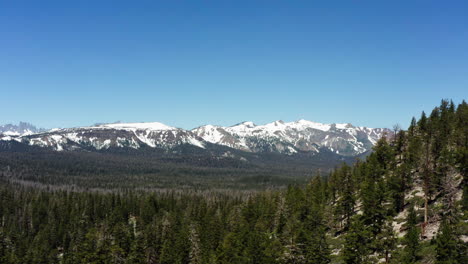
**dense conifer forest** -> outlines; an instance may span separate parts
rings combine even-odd
[[[145,191],[134,189],[88,191],[49,186],[47,180],[37,187],[14,179],[6,168],[1,168],[0,197],[0,263],[192,263],[357,263],[468,263],[467,249],[468,233],[468,190],[467,186],[468,162],[468,104],[464,101],[457,106],[452,101],[444,100],[432,112],[413,119],[407,131],[395,128],[394,133],[381,139],[369,156],[352,164],[343,164],[328,174],[318,173],[305,183],[290,184],[287,188],[254,191],[236,190],[204,190],[167,188],[156,191]]]
[[[306,183],[317,170],[328,172],[335,166],[344,162],[352,163],[356,158],[337,155],[329,150],[323,148],[318,156],[307,152],[292,155],[285,155],[278,153],[251,153],[224,147],[222,149],[236,154],[240,152],[249,160],[227,157],[220,158],[219,155],[186,153],[182,154],[174,154],[152,148],[134,149],[113,148],[99,151],[57,151],[46,148],[25,144],[14,141],[0,141],[0,175],[11,182],[36,186],[60,186],[68,189],[91,190],[101,190],[142,189],[151,191],[165,189],[201,189],[208,190],[219,189],[256,190],[282,187],[296,183]],[[180,152],[188,151],[182,146]],[[360,156],[368,155],[364,153]]]

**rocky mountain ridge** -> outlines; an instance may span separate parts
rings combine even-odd
[[[207,146],[218,145],[253,153],[278,153],[290,155],[300,152],[318,153],[324,148],[341,156],[356,156],[371,150],[376,141],[391,130],[378,128],[356,127],[350,124],[324,124],[303,120],[293,122],[277,121],[263,125],[256,125],[252,122],[245,122],[229,127],[206,125],[190,130],[186,130],[166,125],[158,122],[140,123],[123,123],[101,124],[92,126],[60,129],[53,129],[49,131],[39,131],[35,133],[31,130],[12,133],[0,133],[0,140],[7,141],[15,141],[29,145],[51,148],[57,151],[87,149],[104,150],[114,148],[129,148],[136,149],[147,147],[169,150],[177,146],[190,145],[204,150]]]

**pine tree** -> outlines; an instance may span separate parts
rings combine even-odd
[[[299,233],[298,241],[302,246],[305,263],[315,263],[319,264],[326,263],[330,263],[330,251],[329,246],[326,240],[326,227],[324,223],[324,213],[326,185],[322,180],[321,175],[316,175],[309,184],[306,189],[306,215],[303,221],[303,227],[300,234]]]
[[[146,263],[146,258],[145,254],[144,241],[142,236],[138,234],[135,238],[128,257],[128,263],[135,264],[141,264]]]
[[[407,264],[415,263],[417,260],[417,254],[420,248],[419,241],[420,232],[417,226],[417,216],[413,205],[410,205],[406,221],[407,231],[405,235],[403,240],[403,244],[405,247],[403,256],[402,263]]]
[[[326,264],[331,262],[331,257],[330,259],[331,253],[328,244],[326,240],[326,229],[322,226],[318,226],[311,230],[306,230],[301,234],[302,238],[300,240],[302,243],[305,261],[305,263],[316,264]]]
[[[175,249],[176,247],[176,230],[174,220],[172,216],[166,214],[163,219],[162,226],[162,243],[161,247],[160,260],[161,264],[166,264],[175,263],[177,258],[177,253]]]
[[[385,186],[382,175],[383,174],[383,170],[378,160],[378,156],[374,153],[369,156],[365,171],[365,178],[361,188],[361,194],[363,217],[364,224],[370,227],[370,229],[374,235],[380,232],[381,225],[382,225],[385,218],[385,211],[384,204],[386,199],[385,194],[386,193]]]
[[[219,257],[218,259],[219,263],[226,264],[230,263],[237,264],[248,263],[251,261],[248,256],[245,255],[245,245],[241,234],[232,232],[227,234],[221,245],[220,250]]]
[[[201,264],[202,262],[201,258],[200,245],[200,241],[198,233],[194,224],[190,225],[190,234],[189,238],[190,244],[189,263],[192,264]]]
[[[433,131],[430,123],[426,117],[425,113],[423,112],[418,124],[422,134],[424,148],[423,146],[423,153],[422,176],[424,196],[424,221],[422,231],[423,235],[425,231],[425,227],[428,223],[429,211],[429,201],[432,191],[432,183],[433,174],[432,176],[433,171],[431,167],[431,151],[430,153],[432,139],[432,135]]]
[[[345,237],[345,241],[342,256],[346,264],[363,264],[370,263],[369,257],[370,253],[370,250],[368,246],[368,240],[372,237],[370,233],[366,228],[359,216],[354,216],[350,228]]]
[[[385,260],[385,263],[390,263],[390,257],[392,253],[396,249],[397,243],[398,242],[395,233],[391,224],[391,217],[384,226],[381,233],[376,237],[375,243],[375,247],[376,249]]]
[[[346,230],[350,227],[350,218],[354,215],[355,201],[355,186],[351,172],[351,168],[348,165],[344,164],[341,168],[334,173],[338,174],[339,183],[340,187],[338,192],[339,196],[336,207],[336,213],[342,224],[344,222],[343,229]]]
[[[436,253],[437,264],[457,264],[463,262],[459,262],[460,258],[460,254],[458,246],[458,239],[455,235],[452,227],[448,222],[444,220],[439,228],[439,232],[436,238]]]

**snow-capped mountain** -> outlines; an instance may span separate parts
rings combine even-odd
[[[277,121],[263,125],[256,125],[252,122],[245,122],[229,127],[206,125],[190,130],[181,129],[156,122],[148,123],[123,123],[103,124],[86,127],[55,129],[45,132],[34,133],[0,134],[0,140],[7,141],[13,140],[31,146],[47,147],[58,151],[83,149],[88,150],[104,150],[114,148],[129,148],[138,149],[142,147],[169,150],[177,146],[188,145],[203,149],[207,147],[219,145],[242,151],[254,153],[278,153],[291,155],[300,152],[317,153],[325,149],[342,156],[355,156],[369,151],[376,142],[388,129],[375,129],[363,127],[355,127],[350,124],[324,124],[303,120],[292,122]]]
[[[199,138],[189,131],[169,126],[156,122],[150,123],[124,123],[106,124],[87,127],[82,127],[62,129],[54,129],[47,132],[15,137],[8,136],[0,139],[1,140],[15,140],[19,142],[34,146],[47,147],[60,151],[65,150],[88,149],[93,148],[97,150],[108,149],[112,147],[121,148],[125,147],[138,149],[145,145],[154,148],[170,148],[178,145],[189,144],[196,146],[200,148],[204,148],[203,140]]]
[[[359,127],[355,127],[350,124],[325,124],[302,120],[286,123],[280,120],[263,125],[256,125],[252,122],[244,122],[233,126],[227,127],[208,125],[199,127],[191,130],[197,135],[209,142],[251,152],[266,152],[295,153],[300,151],[307,152],[319,152],[321,148],[326,148],[335,153],[346,156],[352,156],[361,154],[370,150],[379,138],[383,136],[384,132],[389,132],[389,129]]]
[[[28,135],[36,133],[43,131],[45,131],[44,129],[38,128],[31,124],[24,122],[19,122],[19,124],[18,125],[12,124],[0,125],[0,134],[2,134],[8,136],[15,136]]]

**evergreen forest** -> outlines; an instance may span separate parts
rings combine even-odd
[[[0,172],[0,263],[122,263],[182,264],[301,263],[337,263],[354,264],[377,263],[430,263],[445,264],[468,263],[468,104],[464,101],[457,105],[449,100],[444,100],[430,112],[413,119],[406,130],[395,127],[392,133],[382,138],[367,157],[342,164],[329,173],[318,170],[305,181],[287,181],[287,188],[264,187],[256,189],[177,188],[166,187],[156,190],[129,187],[116,183],[116,188],[87,189],[67,187],[66,180],[58,186],[44,180],[39,185],[29,184],[12,177],[7,163],[1,163]],[[49,168],[37,168],[37,174],[47,173]],[[83,180],[100,182],[98,178],[83,178]],[[116,173],[126,168],[117,167]]]

